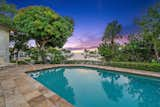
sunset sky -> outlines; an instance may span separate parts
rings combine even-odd
[[[72,37],[70,37],[64,47],[67,48],[82,48],[97,47],[100,42],[103,35],[103,33],[107,24],[113,20],[118,20],[118,22],[122,24],[123,28],[122,34],[126,35],[130,32],[132,33],[137,31],[138,29],[134,23],[134,19],[143,15],[144,15],[148,7],[160,0],[7,0],[8,3],[15,3],[18,9],[24,7],[31,5],[40,5],[47,6],[51,8],[58,13],[63,16],[69,16],[73,18],[75,22],[75,29]]]

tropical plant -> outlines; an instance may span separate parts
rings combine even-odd
[[[118,21],[113,21],[111,22],[107,25],[107,26],[105,30],[104,37],[103,35],[102,41],[103,41],[98,48],[98,50],[99,54],[105,58],[105,60],[109,61],[113,59],[117,53],[118,49],[117,47],[119,46],[114,42],[115,37],[120,33],[122,28],[121,24],[118,23]]]
[[[107,25],[107,26],[105,30],[104,36],[103,36],[102,40],[106,45],[108,41],[109,42],[110,42],[112,46],[114,44],[114,40],[117,35],[118,34],[119,34],[122,28],[121,24],[118,23],[118,21],[113,21],[111,22]]]

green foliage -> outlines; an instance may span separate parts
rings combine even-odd
[[[122,48],[121,52],[125,57],[126,61],[132,61],[145,62],[149,62],[147,61],[152,62],[150,61],[154,58],[153,54],[154,56],[153,49],[153,45],[147,42],[142,38],[140,40],[140,37],[142,36],[138,36],[136,35],[139,39],[134,39],[134,37],[135,35],[132,35],[132,39],[130,39],[130,43],[126,45],[126,46]],[[120,60],[123,61],[125,60]]]
[[[141,63],[135,62],[106,62],[105,66],[106,65],[115,67],[126,68],[133,69],[144,70],[158,72],[160,72],[160,64],[158,63],[145,63],[139,62]]]
[[[14,44],[14,48],[18,50],[25,50],[27,47],[27,42],[28,40],[25,35],[16,33],[14,35],[10,35],[10,42],[13,42]]]
[[[156,5],[148,9],[148,10],[147,14],[140,19],[139,19],[138,23],[141,27],[143,30],[143,36],[145,40],[149,43],[153,45],[154,53],[156,57],[157,61],[159,59],[160,55],[160,29],[159,31],[160,27],[160,3],[157,3]]]
[[[52,24],[54,25],[50,25],[54,28],[53,29],[51,32],[53,33],[53,36],[55,35],[55,37],[52,37],[50,39],[47,44],[48,45],[53,47],[57,47],[61,48],[64,44],[64,42],[65,44],[69,36],[70,37],[72,35],[73,29],[73,25],[75,25],[71,23],[74,23],[69,21],[71,20],[62,17],[57,21]]]
[[[51,63],[54,64],[59,64],[63,62],[65,58],[63,57],[65,56],[63,56],[61,51],[51,47],[47,49],[47,55],[50,56],[51,60]]]
[[[110,43],[113,44],[114,42],[114,38],[117,36],[118,32],[119,34],[122,28],[121,24],[118,23],[118,21],[112,21],[112,22],[108,24],[105,30],[105,32],[102,40],[106,43],[108,41],[112,42]]]
[[[10,55],[10,60],[12,60],[11,56],[12,58],[12,55],[16,54],[17,58],[16,56],[17,59],[15,60],[18,60],[18,57],[19,51],[25,51],[26,50],[28,46],[27,45],[28,40],[26,36],[20,33],[15,32],[14,34],[10,35],[10,39],[9,37],[11,43],[13,43],[13,47],[11,48],[10,49],[11,57]]]
[[[106,66],[110,66],[124,68],[135,69],[140,70],[144,70],[154,72],[160,72],[160,64],[158,63],[146,63],[138,62],[140,63],[136,62],[105,62],[97,61],[83,60],[70,60],[63,62],[66,64],[86,64],[97,65]]]
[[[16,9],[15,5],[11,4],[7,4],[5,0],[1,0],[0,3],[0,24],[9,28],[12,28],[13,26],[13,22],[12,18],[15,14],[16,13]]]
[[[49,8],[40,6],[29,6],[31,7],[24,8],[18,11],[17,15],[14,18],[14,20],[15,26],[18,31],[26,33],[30,38],[35,39],[37,43],[39,43],[40,46],[45,45],[48,43],[55,47],[56,46],[63,46],[69,36],[71,36],[71,35],[73,31],[73,24],[71,23],[63,17],[59,16],[59,15]]]
[[[157,5],[148,9],[148,13],[139,20],[137,22],[142,28],[142,32],[139,34],[130,36],[130,43],[129,43],[124,46],[118,46],[118,49],[117,46],[113,46],[114,44],[114,37],[115,37],[117,33],[119,33],[121,29],[121,25],[118,24],[118,22],[114,21],[110,23],[109,23],[106,29],[105,34],[103,38],[103,43],[98,47],[100,55],[104,57],[106,61],[111,61],[109,60],[116,61],[128,61],[147,62],[151,62],[155,59],[157,60],[156,63],[159,59],[160,61],[160,23],[160,3],[157,4]],[[110,42],[112,43],[108,43],[108,40],[112,41]]]
[[[98,65],[103,65],[105,64],[101,61],[87,60],[65,60],[64,63],[67,64],[85,64]]]
[[[32,48],[26,51],[29,56],[30,56],[32,60],[38,60],[40,52],[39,54],[39,52],[38,48]]]
[[[132,39],[130,39],[130,43],[125,45],[126,46],[120,46],[116,45],[114,46],[114,50],[113,50],[111,45],[109,44],[101,44],[98,49],[100,54],[100,55],[104,57],[106,61],[111,61],[109,60],[116,61],[129,61],[136,62],[134,61],[141,62],[151,62],[154,57],[153,46],[154,45],[150,44],[144,40],[142,39],[144,38],[140,39],[133,39],[134,37],[134,35],[132,35]],[[138,38],[140,38],[139,36]]]
[[[131,42],[130,44],[125,47],[126,51],[127,54],[127,52],[131,54],[132,56],[131,55],[129,60],[134,61],[151,61],[153,57],[152,54],[152,52],[149,47],[150,47],[150,46],[142,41],[136,41],[138,42],[134,41],[136,42]]]
[[[119,59],[117,58],[116,58],[118,54],[117,55],[118,51],[118,46],[115,42],[114,44],[114,40],[118,33],[120,33],[120,32],[122,28],[121,24],[118,23],[118,21],[112,21],[112,22],[108,24],[105,30],[105,31],[104,35],[102,39],[103,43],[98,47],[98,51],[100,55],[104,57],[106,61],[115,60]]]
[[[98,51],[100,55],[104,57],[106,61],[110,61],[114,56],[115,55],[115,51],[113,49],[112,51],[112,46],[108,44],[102,44],[98,47]]]
[[[29,6],[31,7],[24,8],[18,11],[17,15],[14,17],[14,21],[15,27],[18,32],[22,32],[29,38],[31,38],[35,40],[38,48],[39,48],[42,61],[45,63],[45,49],[50,46],[55,47],[62,47],[67,40],[71,35],[73,31],[74,22],[68,17],[62,17],[49,8],[48,7],[38,6]]]
[[[65,58],[63,57],[65,56],[63,56],[61,51],[55,48],[49,47],[49,49],[48,47],[44,53],[43,51],[43,53],[37,48],[32,48],[26,51],[29,56],[30,56],[31,60],[35,62],[36,63],[42,63],[39,59],[41,55],[42,54],[45,56],[45,62],[47,63],[58,64],[62,63]]]

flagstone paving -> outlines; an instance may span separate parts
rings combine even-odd
[[[29,72],[31,71],[49,68],[60,66],[83,66],[98,67],[98,68],[111,70],[123,72],[149,76],[160,78],[160,73],[149,72],[145,71],[135,70],[121,68],[117,68],[104,66],[84,65],[35,65],[34,68],[29,65],[18,65],[20,66],[16,66],[7,68],[0,70],[0,107],[73,107],[73,106],[62,98],[58,96],[58,95],[51,91],[46,88],[41,84],[27,75],[25,72]]]
[[[20,65],[22,66],[9,68],[7,69],[1,70],[0,75],[0,107],[72,107],[72,105],[65,101],[65,100],[61,98],[53,92],[52,92],[36,81],[30,77],[26,74],[24,72],[28,71],[33,70],[33,68],[29,66],[25,65]],[[41,67],[44,68],[49,66],[47,66]],[[39,68],[42,66],[36,66]]]

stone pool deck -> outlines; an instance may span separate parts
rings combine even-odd
[[[38,70],[55,67],[62,66],[84,66],[93,67],[110,70],[116,71],[129,73],[141,75],[150,76],[160,78],[160,73],[143,71],[139,70],[134,70],[121,68],[109,67],[105,66],[85,65],[76,65],[70,64],[68,65],[35,65],[34,68],[29,65],[21,65],[7,68],[0,70],[0,107],[73,107],[73,106],[62,98],[57,95],[46,88],[41,84],[27,75],[25,72],[31,71]]]

